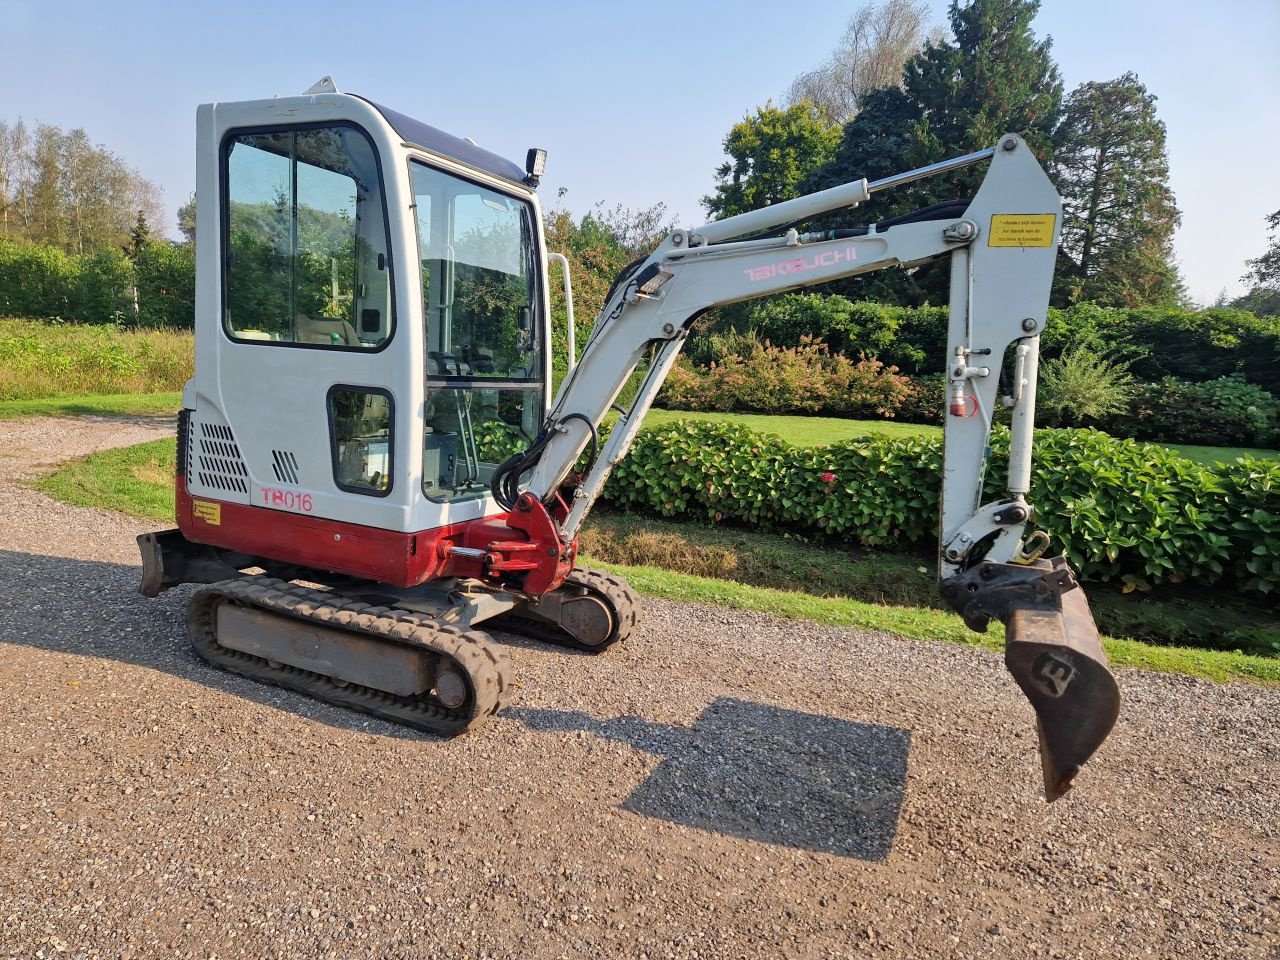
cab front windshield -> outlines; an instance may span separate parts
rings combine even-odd
[[[543,405],[543,346],[539,333],[539,309],[533,215],[530,204],[416,162],[412,165],[425,323],[427,400],[424,445],[424,494],[436,501],[468,500],[485,495],[495,466],[530,443],[540,424]]]

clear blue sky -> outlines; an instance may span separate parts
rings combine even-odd
[[[78,126],[163,187],[170,218],[194,187],[194,111],[197,103],[299,93],[325,73],[339,84],[522,162],[527,146],[550,150],[543,203],[554,205],[558,187],[569,190],[562,202],[577,215],[601,201],[640,209],[663,201],[685,226],[704,222],[699,199],[711,190],[726,131],[747,112],[784,92],[793,76],[825,59],[858,2],[816,4],[753,0],[702,0],[678,6],[589,2],[353,2],[66,2],[0,0],[0,119]],[[1245,259],[1259,255],[1267,245],[1263,217],[1279,208],[1280,1],[1267,0],[1044,0],[1035,32],[1050,36],[1068,90],[1086,80],[1108,80],[1132,69],[1158,98],[1158,112],[1168,127],[1172,185],[1184,217],[1175,248],[1192,296],[1210,302],[1222,288],[1235,295]],[[945,2],[932,0],[937,22],[945,23]]]

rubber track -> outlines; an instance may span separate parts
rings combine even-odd
[[[488,622],[494,627],[553,644],[592,653],[599,653],[631,636],[639,622],[641,606],[638,595],[625,579],[610,573],[589,568],[577,568],[570,573],[560,588],[581,587],[601,598],[613,613],[615,626],[610,636],[602,643],[594,645],[582,644],[566,631],[546,621],[522,615],[518,612],[504,614]]]
[[[507,653],[484,632],[438,624],[426,614],[349,601],[331,592],[316,590],[264,576],[251,576],[223,581],[197,592],[188,610],[188,631],[197,653],[211,664],[257,681],[291,689],[332,704],[357,710],[441,736],[455,736],[471,729],[505,706],[512,689]],[[216,609],[227,601],[278,615],[360,633],[394,644],[426,649],[447,659],[468,680],[468,700],[459,708],[447,708],[427,693],[414,697],[402,697],[353,683],[341,685],[325,675],[286,665],[274,667],[264,658],[223,647],[216,642]]]

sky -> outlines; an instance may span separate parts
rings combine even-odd
[[[338,85],[521,162],[530,145],[550,152],[541,190],[544,206],[584,214],[598,204],[644,209],[663,202],[677,225],[696,227],[707,219],[699,200],[712,190],[725,136],[736,121],[771,99],[778,102],[795,76],[825,60],[860,1],[788,4],[770,0],[700,0],[668,5],[547,0],[538,3],[400,2],[135,2],[0,0],[0,120],[79,127],[164,189],[168,235],[176,236],[175,213],[194,188],[194,117],[197,103],[297,94],[328,73]],[[1246,259],[1260,255],[1268,245],[1264,218],[1279,207],[1280,0],[1043,0],[1034,30],[1049,37],[1068,92],[1081,82],[1110,80],[1132,70],[1157,98],[1157,113],[1167,126],[1171,185],[1183,216],[1174,249],[1190,293],[1200,303],[1241,293]],[[946,2],[931,0],[936,23],[945,24]]]

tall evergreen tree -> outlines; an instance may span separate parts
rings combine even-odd
[[[1053,170],[1064,205],[1062,248],[1064,256],[1055,285],[1055,299],[1064,304],[1086,299],[1107,306],[1136,306],[1176,302],[1185,298],[1172,257],[1172,236],[1181,219],[1168,180],[1165,126],[1156,116],[1155,99],[1131,72],[1113,81],[1084,83],[1069,96],[1061,123],[1056,131]]]
[[[1030,27],[1039,8],[1039,0],[953,0],[948,13],[954,41],[931,43],[905,64],[901,91],[886,88],[864,96],[859,114],[845,127],[833,161],[810,175],[803,188],[821,189],[862,177],[873,179],[991,146],[1003,132],[1021,133],[1043,162],[1052,154],[1052,134],[1062,112],[1062,81],[1050,52],[1051,40],[1038,40]],[[862,215],[871,221],[885,219],[938,201],[973,196],[984,172],[980,167],[930,179],[874,197]],[[911,276],[880,275],[849,295],[874,296],[904,303],[943,302],[948,296],[944,268],[925,268]]]
[[[1021,134],[1042,160],[1049,156],[1053,131],[1061,111],[1063,87],[1057,66],[1050,55],[1051,39],[1037,40],[1030,27],[1040,7],[1039,0],[975,0],[962,7],[958,0],[952,0],[948,15],[955,42],[930,45],[904,67],[904,89],[923,111],[913,131],[927,163],[991,146],[1002,133],[1013,132]]]
[[[149,224],[143,211],[139,210],[133,227],[130,232],[129,244],[127,250],[130,259],[137,261],[143,251],[151,241],[151,232]]]

